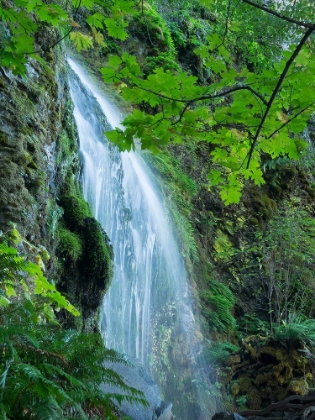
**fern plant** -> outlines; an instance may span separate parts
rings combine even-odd
[[[57,307],[66,309],[76,316],[77,312],[44,276],[39,266],[18,255],[15,248],[10,246],[5,239],[0,245],[0,415],[0,420],[11,419],[55,420],[66,419],[92,419],[105,418],[109,420],[116,419],[117,405],[124,401],[146,405],[142,392],[126,385],[120,376],[112,370],[104,367],[104,361],[127,363],[122,355],[105,348],[101,336],[95,333],[81,333],[77,331],[63,329],[57,322],[54,311]],[[100,387],[102,383],[112,384],[122,392],[104,394]]]
[[[292,312],[289,316],[288,322],[283,321],[281,325],[274,326],[274,338],[278,341],[282,342],[285,344],[300,344],[309,345],[313,347],[315,346],[315,319],[304,319],[300,316],[296,317]]]
[[[239,347],[229,342],[225,341],[223,342],[218,342],[211,345],[207,350],[207,354],[212,363],[219,365],[223,364],[231,354],[232,354],[239,351],[240,349]]]
[[[234,330],[236,326],[236,322],[231,312],[235,302],[235,298],[231,290],[229,290],[227,286],[213,279],[209,279],[208,284],[208,288],[200,292],[200,296],[202,307],[202,311],[206,318],[209,325],[212,330],[226,334],[230,330]]]

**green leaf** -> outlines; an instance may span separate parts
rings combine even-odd
[[[125,28],[129,25],[126,22],[122,21],[118,21],[115,19],[111,18],[107,18],[103,20],[106,26],[108,34],[113,37],[121,40],[125,40],[126,39],[128,35],[124,28]]]
[[[222,186],[222,187],[220,191],[220,194],[223,201],[225,205],[234,204],[235,204],[239,203],[241,196],[241,190],[240,185],[232,184],[234,185]]]
[[[41,22],[42,21],[47,22],[53,25],[54,26],[58,26],[62,21],[67,19],[68,15],[66,11],[60,6],[56,4],[50,4],[48,5],[44,4],[40,4],[35,8],[37,15]]]
[[[73,41],[76,48],[79,53],[82,49],[87,49],[93,46],[92,37],[77,31],[78,32],[71,32],[70,35],[70,39]]]
[[[222,183],[223,180],[221,171],[214,169],[212,169],[209,174],[208,177],[210,185],[213,186],[217,185]]]
[[[90,15],[86,18],[86,22],[88,23],[90,27],[94,27],[100,29],[102,29],[104,26],[103,21],[104,23],[104,17],[101,13],[97,12],[92,15]]]

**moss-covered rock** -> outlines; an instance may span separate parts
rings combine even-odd
[[[81,234],[83,239],[83,253],[79,263],[81,270],[81,277],[82,281],[86,287],[84,287],[84,293],[81,302],[85,311],[89,312],[97,309],[105,292],[108,288],[110,284],[112,275],[112,264],[111,260],[112,254],[112,250],[107,235],[99,223],[92,216],[84,219],[81,230]]]
[[[75,230],[80,229],[83,225],[84,220],[88,217],[92,217],[92,213],[88,204],[84,199],[83,196],[75,193],[70,193],[62,196],[59,201],[60,205],[64,210],[64,215],[63,217],[66,224],[70,229]]]
[[[306,395],[309,389],[312,388],[314,379],[307,359],[302,357],[298,349],[290,348],[290,350],[283,345],[270,338],[269,339],[255,336],[250,336],[243,341],[243,349],[239,352],[240,358],[229,359],[229,369],[225,369],[226,377],[224,382],[228,384],[229,392],[233,399],[233,404],[238,405],[238,401],[245,400],[247,408],[255,410],[260,409],[270,404],[284,399],[295,394],[302,395]]]
[[[58,204],[63,209],[63,214],[59,221],[58,233],[59,241],[57,252],[60,263],[59,278],[60,276],[59,285],[60,290],[72,297],[72,303],[78,307],[82,315],[82,325],[85,329],[89,324],[89,327],[95,325],[95,316],[100,305],[105,292],[110,284],[112,276],[112,265],[113,251],[108,237],[99,223],[92,215],[91,209],[88,204],[84,199],[78,187],[70,181],[63,184],[66,190],[60,199]],[[64,321],[68,326],[72,326],[74,320],[63,312]]]
[[[59,241],[60,253],[70,260],[74,263],[79,259],[82,254],[82,242],[80,237],[76,234],[65,228],[59,227],[58,229],[57,236]]]

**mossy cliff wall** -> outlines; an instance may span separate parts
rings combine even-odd
[[[50,259],[45,261],[45,273],[49,279],[55,281],[71,302],[79,308],[82,314],[80,326],[90,326],[111,277],[111,262],[112,252],[106,235],[97,221],[93,218],[88,205],[83,199],[79,184],[80,163],[78,155],[78,140],[75,127],[67,82],[67,68],[61,53],[57,51],[49,55],[49,63],[43,65],[34,60],[29,59],[27,76],[22,78],[3,71],[0,75],[0,221],[0,229],[5,232],[9,229],[10,222],[15,223],[22,236],[35,245],[45,247],[50,255]],[[70,326],[73,321],[69,318],[63,321]]]

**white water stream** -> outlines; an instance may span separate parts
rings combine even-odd
[[[120,127],[121,114],[117,107],[110,103],[79,64],[69,58],[68,62],[76,76],[70,78],[71,96],[75,107],[74,114],[77,125],[83,162],[83,174],[82,179],[84,196],[91,206],[94,215],[104,228],[111,240],[114,251],[114,275],[112,284],[104,299],[101,324],[106,346],[133,357],[139,358],[159,383],[165,399],[172,401],[177,420],[201,420],[211,418],[212,411],[205,400],[210,396],[205,393],[200,397],[200,389],[207,389],[207,376],[203,366],[198,365],[198,355],[202,349],[201,343],[202,337],[195,319],[187,272],[160,191],[148,166],[140,153],[121,153],[107,141],[103,133],[112,127]]]

